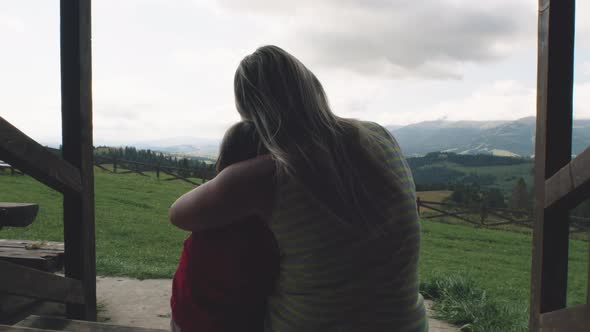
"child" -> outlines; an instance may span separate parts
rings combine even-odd
[[[278,250],[273,235],[265,221],[253,216],[225,227],[192,233],[185,241],[178,268],[174,276],[171,302],[172,314],[171,331],[205,331],[209,332],[222,331],[262,331],[267,296],[271,293],[278,270]],[[231,164],[256,157],[264,151],[254,127],[252,123],[243,121],[232,126],[225,134],[216,166],[218,172]]]

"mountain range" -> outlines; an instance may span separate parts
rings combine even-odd
[[[406,156],[420,156],[430,152],[438,151],[453,152],[460,154],[490,154],[504,156],[515,156],[530,157],[534,155],[534,146],[536,122],[534,117],[528,117],[511,121],[447,121],[443,120],[422,122],[401,127],[393,126],[387,126],[397,140]],[[572,154],[578,154],[590,145],[590,120],[575,120],[573,128]]]
[[[441,120],[421,122],[404,126],[391,125],[385,126],[392,133],[399,143],[406,157],[419,156],[435,151],[454,152],[460,154],[489,154],[503,156],[514,156],[531,157],[534,153],[534,137],[536,122],[534,117],[527,117],[516,120],[506,121],[451,121]],[[194,138],[190,137],[178,137],[168,139],[130,144],[138,148],[149,149],[175,155],[184,156],[215,158],[218,152],[220,140]],[[588,120],[575,120],[573,130],[573,154],[578,154],[590,145],[590,119]]]

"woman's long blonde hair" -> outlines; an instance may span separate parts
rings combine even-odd
[[[399,177],[386,167],[384,151],[377,142],[376,134],[355,120],[340,118],[331,111],[324,89],[315,75],[293,56],[277,46],[263,46],[242,60],[235,73],[234,88],[236,107],[242,118],[253,122],[265,146],[277,163],[277,176],[279,180],[286,176],[296,178],[320,202],[348,225],[364,225],[373,230],[378,228],[386,214],[376,202],[379,196],[391,197],[391,192],[399,193],[402,189]]]

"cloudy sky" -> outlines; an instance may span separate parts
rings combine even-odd
[[[119,144],[179,137],[219,138],[225,129],[238,118],[233,101],[232,88],[233,74],[241,58],[264,44],[275,44],[294,54],[315,73],[325,86],[333,109],[338,115],[400,125],[429,120],[492,120],[521,118],[535,114],[537,0],[320,0],[94,0],[93,5],[93,55],[95,144]],[[0,115],[40,142],[55,144],[60,141],[59,41],[59,0],[1,0],[0,9]],[[590,118],[590,2],[578,1],[576,45],[575,117]]]

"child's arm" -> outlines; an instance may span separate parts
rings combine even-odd
[[[270,156],[266,155],[228,166],[213,179],[183,195],[174,202],[169,211],[170,222],[177,227],[189,231],[196,231],[224,226],[248,216],[255,215],[264,219],[268,220],[272,211],[275,185],[273,176],[275,165]]]

